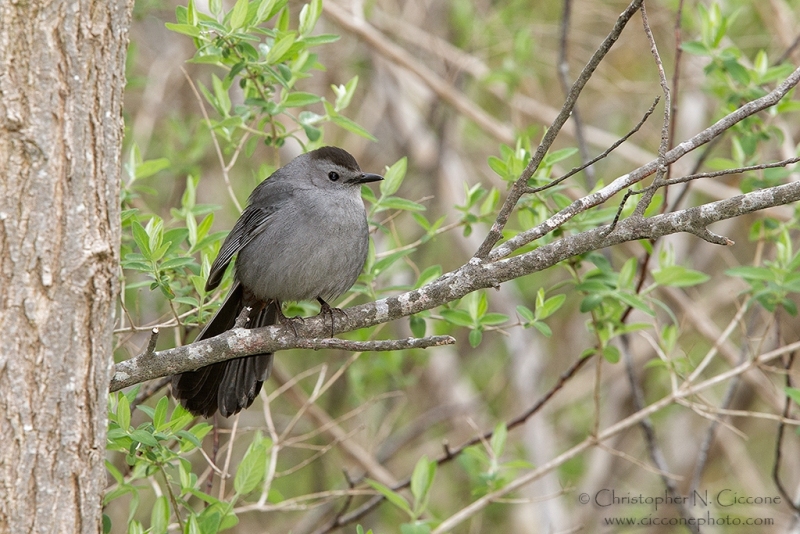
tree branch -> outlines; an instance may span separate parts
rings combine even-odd
[[[527,253],[490,263],[483,263],[475,258],[465,265],[418,289],[348,309],[346,318],[336,321],[334,333],[347,332],[387,322],[437,307],[460,298],[477,290],[497,286],[504,282],[543,270],[571,257],[626,242],[642,239],[652,239],[679,232],[688,232],[714,243],[729,244],[733,242],[709,232],[706,227],[715,222],[800,200],[800,181],[736,196],[732,198],[645,219],[630,218],[620,222],[610,234],[606,226],[566,237]],[[448,336],[404,340],[359,342],[324,338],[330,331],[330,324],[318,315],[297,326],[297,337],[289,327],[277,326],[254,329],[235,329],[201,342],[136,357],[118,364],[111,382],[111,391],[152,379],[195,369],[203,366],[237,357],[296,348],[337,348],[366,351],[428,347],[455,342]]]
[[[196,369],[204,366],[242,356],[297,348],[318,350],[323,349],[336,349],[356,352],[377,351],[392,351],[455,344],[455,339],[450,336],[434,336],[422,338],[411,338],[395,340],[355,341],[326,338],[306,338],[294,336],[291,326],[278,326],[251,330],[238,327],[228,331],[221,335],[210,339],[155,353],[147,353],[117,364],[110,385],[111,392],[152,379]]]
[[[528,164],[511,189],[495,221],[485,239],[475,254],[475,258],[484,259],[488,257],[494,246],[502,237],[502,231],[518,201],[524,193],[528,180],[532,177],[563,126],[570,116],[576,104],[582,90],[600,63],[619,37],[627,24],[641,5],[644,0],[633,0],[620,15],[611,31],[595,52],[571,87],[564,105],[556,118],[547,130],[542,140]]]
[[[669,165],[695,149],[709,142],[728,129],[742,120],[758,112],[777,104],[788,92],[800,82],[800,66],[792,74],[772,91],[763,97],[749,102],[718,121],[713,125],[666,152],[663,159],[656,159],[641,167],[616,179],[608,185],[592,194],[575,201],[569,206],[535,227],[520,233],[495,248],[488,256],[489,260],[496,260],[507,256],[519,248],[555,230],[577,214],[585,211],[604,202],[616,194],[656,172],[659,164]]]

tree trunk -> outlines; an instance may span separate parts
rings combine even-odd
[[[103,462],[106,430],[106,409],[115,303],[118,289],[120,152],[123,132],[122,108],[127,40],[132,5],[129,0],[103,2],[30,0],[21,2],[0,1],[0,440],[0,532],[85,533],[101,531],[101,498],[106,479]]]

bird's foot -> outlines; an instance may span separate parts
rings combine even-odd
[[[301,317],[297,316],[293,317],[288,317],[284,315],[280,306],[279,305],[277,316],[278,321],[282,326],[291,328],[296,338],[298,336],[297,327],[298,324],[303,325],[305,324],[305,319]]]
[[[334,322],[334,312],[341,313],[346,319],[348,314],[341,309],[332,307],[326,302],[321,298],[318,297],[317,299],[321,306],[320,315],[326,314],[330,317],[331,323],[331,337],[333,337],[335,332],[334,331],[335,327]]]

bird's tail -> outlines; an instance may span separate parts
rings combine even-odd
[[[196,370],[172,376],[172,394],[188,410],[195,415],[212,416],[218,409],[223,417],[228,417],[250,406],[260,391],[263,383],[269,376],[272,367],[273,353],[264,353],[229,360],[206,366]],[[197,337],[196,341],[211,338],[233,328],[237,317],[244,307],[243,290],[242,286],[236,282],[218,311]],[[252,311],[247,328],[254,328],[276,324],[279,312],[279,303],[272,301],[267,305]]]

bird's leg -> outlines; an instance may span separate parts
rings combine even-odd
[[[348,314],[339,308],[334,308],[332,307],[320,297],[317,297],[318,303],[319,302],[321,307],[320,314],[328,314],[331,320],[331,337],[335,336],[334,335],[334,312],[338,312],[343,314],[346,318]]]
[[[276,300],[275,302],[277,310],[277,319],[279,323],[283,326],[289,326],[293,331],[296,338],[298,334],[297,331],[297,322],[304,324],[305,320],[301,317],[288,317],[283,313],[281,303]]]

